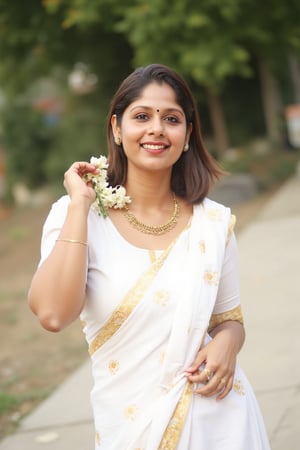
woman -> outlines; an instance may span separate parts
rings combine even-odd
[[[95,449],[112,450],[155,450],[159,449],[198,450],[267,450],[269,446],[261,416],[253,392],[240,368],[236,367],[236,357],[244,341],[244,331],[239,295],[236,240],[233,232],[234,220],[229,209],[206,198],[211,184],[222,172],[203,146],[196,104],[186,83],[171,68],[155,64],[136,70],[124,80],[112,100],[107,131],[108,141],[109,182],[112,186],[123,185],[132,202],[121,209],[110,208],[106,219],[91,207],[95,200],[95,191],[89,177],[99,176],[99,169],[93,163],[75,162],[65,174],[64,184],[68,194],[54,204],[45,224],[43,232],[41,262],[33,278],[29,294],[29,304],[43,326],[50,331],[59,331],[81,316],[92,362],[94,385],[91,395],[96,429]]]

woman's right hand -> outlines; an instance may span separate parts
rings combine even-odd
[[[96,195],[91,182],[84,179],[84,176],[89,173],[96,175],[99,173],[99,169],[93,164],[86,162],[74,162],[70,167],[64,174],[64,186],[67,192],[72,200],[78,199],[87,201],[89,206],[94,202]]]

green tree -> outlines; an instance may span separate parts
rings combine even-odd
[[[261,94],[267,133],[270,142],[277,147],[282,143],[282,139],[280,123],[282,112],[283,103],[278,78],[279,72],[289,66],[288,56],[292,55],[300,49],[300,30],[299,26],[300,10],[300,3],[296,0],[291,0],[288,4],[279,0],[267,0],[262,3],[257,0],[241,0],[243,13],[239,20],[240,24],[239,31],[236,37],[250,53],[256,62],[261,84]]]
[[[197,3],[191,0],[173,0],[172,7],[167,3],[160,0],[154,0],[150,2],[136,1],[119,1],[97,0],[87,6],[87,2],[75,0],[56,1],[48,0],[47,5],[49,10],[65,9],[66,17],[65,22],[66,26],[73,26],[84,27],[106,18],[109,24],[116,32],[125,34],[134,50],[134,65],[143,65],[155,61],[167,64],[178,70],[186,77],[202,85],[205,89],[219,156],[229,147],[229,140],[222,107],[219,95],[222,91],[226,77],[236,74],[249,75],[249,69],[247,65],[248,55],[247,51],[234,41],[234,26],[240,11],[239,0],[229,0],[224,4],[215,0],[209,0]]]
[[[6,150],[8,175],[6,194],[8,199],[10,196],[10,190],[16,182],[24,182],[31,188],[35,188],[41,185],[47,181],[47,175],[44,170],[43,163],[50,150],[53,138],[51,131],[46,125],[42,114],[23,104],[16,103],[9,106],[6,110],[2,118],[2,122],[4,131],[2,138],[3,145]]]
[[[136,2],[124,11],[124,16],[116,28],[126,33],[135,50],[135,64],[147,63],[152,60],[159,60],[179,69],[181,73],[191,77],[205,87],[219,154],[221,155],[228,146],[228,136],[220,96],[228,79],[234,75],[245,77],[254,76],[253,65],[254,60],[260,80],[262,104],[268,138],[273,145],[278,146],[282,143],[280,120],[282,115],[282,102],[280,88],[276,71],[276,64],[285,67],[288,63],[286,55],[299,51],[300,45],[300,3],[294,0],[286,4],[280,0],[268,0],[263,3],[253,0],[229,0],[225,2],[210,0],[199,2],[176,0],[172,2],[172,8],[160,0],[150,2]],[[296,71],[294,59],[293,72],[294,85],[297,89],[295,78]]]
[[[211,0],[196,3],[189,0],[176,0],[172,2],[172,8],[166,3],[159,0],[146,3],[141,7],[139,2],[124,12],[124,17],[117,26],[117,30],[127,33],[130,42],[135,50],[135,64],[145,64],[155,60],[168,64],[181,72],[187,79],[191,79],[204,87],[212,125],[214,132],[217,152],[220,157],[229,146],[229,140],[225,118],[220,97],[226,78],[234,74],[248,75],[249,71],[247,66],[248,54],[238,43],[234,42],[234,28],[239,12],[239,0],[231,0],[224,3]]]
[[[7,95],[15,96],[23,91],[37,78],[50,73],[55,66],[62,66],[67,70],[71,70],[76,62],[81,61],[90,65],[99,75],[99,88],[111,89],[128,70],[131,50],[126,40],[122,35],[112,32],[104,16],[100,22],[92,19],[93,15],[88,15],[89,5],[94,2],[79,2],[86,13],[86,19],[85,26],[81,25],[79,17],[75,15],[79,21],[76,26],[71,26],[69,15],[75,14],[75,10],[69,9],[62,4],[70,2],[31,0],[27,0],[25,9],[17,0],[8,1],[0,0],[0,82]]]
[[[99,92],[103,92],[101,97],[93,96],[98,102],[108,98],[113,88],[133,66],[157,62],[168,64],[178,70],[191,82],[204,90],[219,156],[230,144],[222,102],[222,95],[229,82],[237,77],[253,77],[258,75],[261,81],[262,103],[268,136],[271,142],[277,144],[280,140],[278,121],[279,111],[282,107],[278,74],[281,70],[279,66],[287,64],[287,54],[295,56],[300,46],[299,25],[300,3],[296,0],[285,3],[280,0],[267,0],[263,3],[253,0],[205,0],[198,2],[191,0],[173,0],[171,4],[160,0],[95,0],[91,1],[85,0],[29,0],[24,8],[19,8],[15,1],[4,5],[4,0],[0,0],[0,54],[1,62],[0,77],[18,80],[18,76],[30,78],[28,74],[42,69],[46,72],[52,64],[63,64],[71,68],[75,61],[81,60],[89,64],[99,75]],[[22,73],[14,74],[22,57],[24,61]]]
[[[120,79],[130,70],[131,49],[124,37],[111,31],[108,26],[90,24],[86,27],[65,26],[65,10],[48,11],[45,7],[45,2],[38,0],[28,0],[25,7],[15,0],[8,2],[0,0],[0,85],[4,93],[5,102],[1,112],[1,139],[6,155],[8,170],[8,187],[17,180],[22,180],[34,187],[43,182],[46,177],[53,179],[64,171],[67,163],[80,155],[90,156],[101,149],[104,137],[104,114],[107,110],[109,100]],[[66,111],[61,115],[58,125],[49,129],[45,125],[43,116],[34,111],[33,104],[36,99],[32,94],[40,79],[46,76],[52,78],[61,87],[55,95],[62,96]],[[72,95],[68,86],[68,75],[79,61],[84,62],[97,75],[98,81],[96,88],[85,100]],[[40,138],[44,132],[51,137],[46,149]],[[19,157],[24,154],[28,155],[25,160]],[[40,95],[48,95],[46,90]]]

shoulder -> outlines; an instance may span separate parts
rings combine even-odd
[[[49,216],[56,216],[60,217],[67,214],[67,212],[70,202],[70,198],[68,194],[62,196],[54,202],[51,206],[50,213],[49,211]],[[96,217],[100,217],[97,212],[93,205],[92,205],[90,209],[89,215]]]
[[[200,211],[201,210],[203,211],[205,216],[211,225],[212,226],[217,229],[222,229],[226,237],[226,242],[228,242],[233,232],[236,221],[236,217],[231,212],[230,208],[222,204],[208,198],[205,198],[202,203],[196,206],[196,210]]]
[[[213,221],[218,222],[225,220],[225,221],[229,219],[231,215],[231,211],[230,208],[222,204],[208,198],[205,198],[201,204],[197,204],[195,207],[196,210],[200,210],[202,209],[205,214],[209,219]]]
[[[65,217],[67,213],[67,209],[70,202],[70,199],[68,195],[64,195],[57,200],[52,204],[44,225],[45,227],[49,226],[54,223],[64,221]]]
[[[62,196],[58,199],[52,204],[44,225],[45,227],[49,227],[58,226],[63,224],[66,218],[68,212],[68,208],[70,203],[70,198],[67,194]],[[88,218],[89,222],[99,221],[100,217],[93,205],[90,209]]]

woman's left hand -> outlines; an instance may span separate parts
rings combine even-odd
[[[226,397],[232,388],[233,384],[237,353],[241,347],[244,340],[244,330],[242,325],[237,322],[225,322],[216,328],[213,339],[203,348],[198,352],[194,361],[190,367],[185,370],[188,380],[193,383],[202,384],[193,391],[201,396],[208,397],[217,395],[217,401]]]

